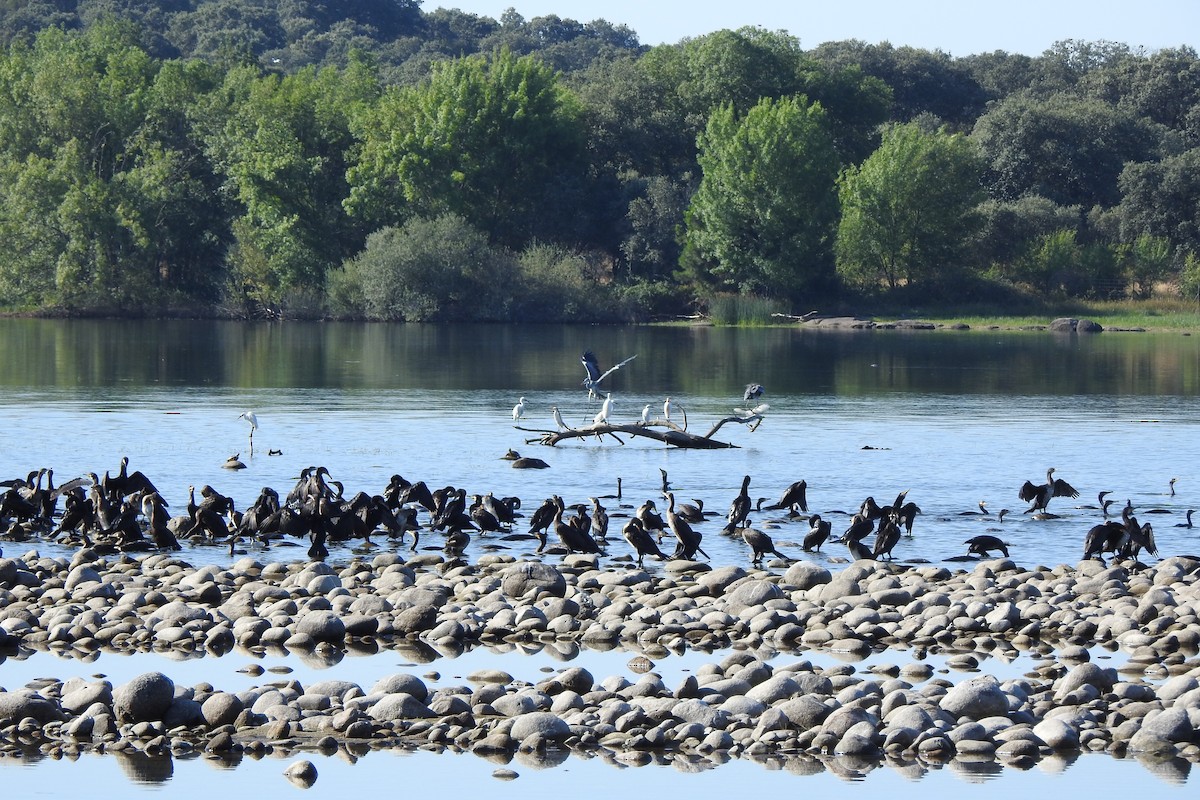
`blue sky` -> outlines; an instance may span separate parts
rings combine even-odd
[[[1200,39],[1200,0],[995,0],[985,3],[969,0],[672,0],[423,0],[426,12],[442,6],[497,18],[510,6],[527,19],[552,14],[585,22],[600,18],[630,26],[645,44],[672,43],[689,36],[748,25],[787,30],[807,49],[830,40],[856,39],[943,50],[956,57],[997,50],[1038,56],[1059,39],[1108,40],[1151,49],[1187,45],[1196,48]]]

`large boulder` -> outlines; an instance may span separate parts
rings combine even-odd
[[[299,619],[295,626],[295,633],[309,636],[313,641],[339,644],[344,640],[346,633],[346,626],[339,617],[331,611],[311,611]]]
[[[370,694],[387,694],[406,693],[422,702],[426,702],[430,694],[425,683],[417,676],[406,673],[399,673],[379,679],[372,689]]]
[[[779,599],[785,596],[782,590],[777,584],[763,580],[746,580],[737,584],[725,594],[726,608],[727,612],[735,615],[743,610],[752,606],[760,605],[770,600]]]
[[[828,569],[812,562],[806,561],[799,561],[792,565],[785,573],[783,579],[784,583],[802,590],[810,589],[816,586],[828,583],[832,580],[832,575]]]
[[[570,726],[553,712],[533,712],[522,715],[515,720],[510,731],[510,737],[518,742],[536,734],[547,739],[558,740],[564,739],[570,736]]]
[[[566,592],[566,580],[555,566],[538,562],[521,562],[508,567],[502,574],[501,589],[506,596],[513,598],[520,598],[530,595],[534,596],[546,593],[559,597],[564,597]]]
[[[210,728],[214,728],[229,724],[233,724],[244,709],[244,703],[235,695],[225,692],[215,692],[206,699],[201,706],[201,713],[205,722]]]
[[[158,671],[140,675],[113,691],[113,708],[119,722],[161,721],[174,700],[174,684],[170,678]]]
[[[63,719],[63,714],[56,704],[36,694],[21,692],[0,692],[0,725],[7,725],[19,722],[27,717],[32,718],[42,724]]]
[[[422,702],[408,693],[401,692],[385,695],[369,708],[368,715],[376,720],[385,721],[407,719],[427,718],[433,716],[432,711]]]
[[[951,688],[942,698],[940,704],[941,708],[957,719],[966,718],[977,720],[989,717],[1006,716],[1009,711],[1009,699],[994,676],[982,676],[967,680]]]

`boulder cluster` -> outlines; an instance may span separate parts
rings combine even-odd
[[[970,572],[862,560],[835,572],[808,561],[777,572],[671,561],[666,572],[652,573],[629,564],[600,568],[594,556],[566,556],[558,566],[497,555],[469,564],[385,553],[336,568],[323,562],[263,564],[248,557],[227,568],[193,566],[165,554],[108,561],[82,550],[72,561],[28,555],[0,561],[0,653],[41,650],[84,656],[99,649],[130,653],[167,650],[264,653],[276,648],[320,655],[356,648],[431,648],[452,653],[476,646],[511,648],[527,643],[566,648],[634,650],[629,676],[597,677],[574,666],[530,684],[496,668],[472,673],[464,685],[441,685],[437,675],[393,674],[368,687],[336,678],[304,685],[281,679],[234,693],[207,683],[186,687],[155,671],[116,686],[106,680],[41,680],[24,687],[0,687],[0,751],[206,753],[215,757],[323,748],[454,747],[503,761],[517,754],[595,753],[622,763],[647,763],[666,754],[719,763],[730,758],[972,760],[1024,764],[1057,753],[1095,751],[1200,761],[1200,561],[1176,556],[1149,567],[1100,565],[1021,568],[1007,558],[977,563]],[[714,659],[671,686],[653,671],[653,658],[687,649],[715,652]],[[904,664],[814,666],[803,654],[823,649],[856,658],[885,651],[912,655]],[[988,656],[1009,659],[1033,653],[1039,666],[1019,678],[1000,680],[976,669]],[[1090,659],[1098,651],[1122,651],[1118,668],[1101,667]],[[961,672],[957,684],[927,661],[932,652]]]

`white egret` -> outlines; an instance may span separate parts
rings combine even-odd
[[[593,421],[593,425],[607,424],[609,416],[613,405],[611,391],[607,394],[600,411],[594,416]]]
[[[552,409],[553,418],[559,430],[569,430],[570,428],[565,422],[557,406],[553,406]]]
[[[512,416],[514,421],[518,420],[523,416],[525,404],[525,398],[521,397],[518,403],[514,407],[512,411]]]
[[[244,419],[250,424],[249,443],[249,449],[251,456],[253,453],[253,438],[255,430],[257,430],[259,426],[258,420],[254,411],[244,411],[239,416],[240,419]]]
[[[664,418],[669,421],[671,412],[671,398],[667,397],[664,402],[663,406],[663,410]]]
[[[643,408],[641,416],[641,420],[643,424],[649,424],[649,419],[651,406],[647,403]]]
[[[584,352],[581,357],[581,362],[584,366],[587,374],[582,384],[588,389],[590,396],[596,396],[595,390],[603,380],[611,374],[637,357],[636,354],[618,363],[602,373],[595,355],[590,350]]]

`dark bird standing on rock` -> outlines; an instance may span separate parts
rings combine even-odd
[[[810,529],[804,538],[802,548],[804,551],[809,552],[815,550],[819,552],[821,545],[828,540],[831,534],[831,524],[828,520],[823,520],[819,514],[814,514],[810,519]]]
[[[744,525],[752,507],[752,503],[748,491],[751,477],[747,474],[743,479],[740,493],[731,503],[727,517],[730,528],[736,528]]]
[[[750,548],[752,554],[751,563],[755,566],[760,566],[763,559],[766,555],[770,554],[786,561],[791,561],[788,557],[777,550],[771,537],[763,531],[747,526],[742,531],[742,538]]]
[[[697,552],[709,558],[708,554],[704,552],[700,546],[702,536],[691,528],[687,521],[680,517],[674,510],[674,493],[667,492],[667,497],[669,504],[667,511],[667,523],[677,540],[677,546],[672,557],[678,559],[693,560]]]
[[[646,531],[637,517],[631,517],[623,527],[622,534],[625,539],[638,555],[637,563],[639,567],[643,566],[643,560],[645,556],[650,555],[654,556],[661,560],[666,560],[667,556],[661,552],[653,537]]]
[[[600,553],[601,551],[598,545],[586,530],[581,530],[574,525],[564,522],[562,518],[565,508],[561,498],[556,498],[556,510],[554,520],[554,529],[560,541],[569,552],[576,553]]]

